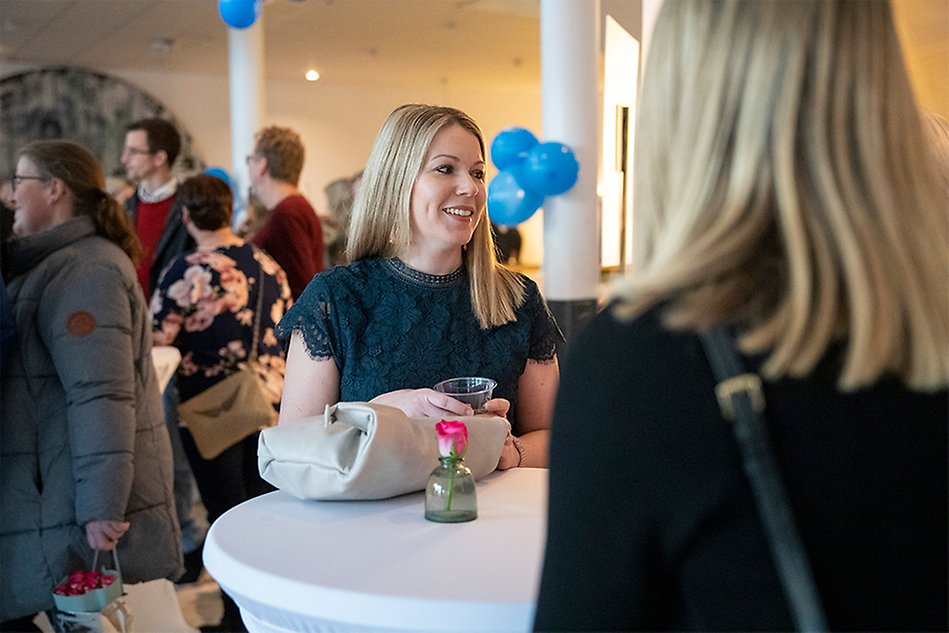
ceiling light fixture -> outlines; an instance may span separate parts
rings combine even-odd
[[[311,68],[305,72],[305,77],[307,81],[313,82],[317,81],[320,77],[320,75],[315,69]]]
[[[163,58],[167,57],[171,52],[175,44],[175,40],[172,38],[166,38],[158,37],[160,38],[155,38],[151,41],[150,46],[152,52],[156,57]]]

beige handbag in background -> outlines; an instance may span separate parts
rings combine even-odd
[[[258,463],[261,476],[271,484],[300,499],[335,500],[360,500],[383,499],[424,489],[429,476],[438,463],[439,456],[435,426],[441,418],[409,417],[399,409],[383,405],[363,403],[340,403],[327,406],[323,415],[283,423],[260,432]],[[453,416],[447,419],[464,421],[468,429],[468,445],[465,462],[477,480],[495,470],[511,426],[507,420],[496,416]]]
[[[253,337],[248,361],[240,365],[237,371],[186,401],[179,404],[178,415],[186,424],[202,457],[210,460],[259,429],[271,426],[276,423],[278,415],[264,387],[257,364],[260,319],[264,290],[264,273],[260,268],[258,294],[253,326]]]

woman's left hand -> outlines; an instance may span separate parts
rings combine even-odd
[[[518,467],[521,460],[520,455],[513,443],[513,435],[509,434],[505,440],[497,466],[497,470],[505,470]]]
[[[85,526],[87,541],[90,547],[94,550],[111,550],[115,548],[119,540],[128,530],[130,526],[130,522],[120,521],[102,520],[100,521],[90,521]]]
[[[484,413],[480,413],[477,415],[485,415],[502,417],[506,417],[510,407],[510,402],[503,398],[495,398],[487,401],[483,406]]]

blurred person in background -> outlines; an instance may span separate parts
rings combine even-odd
[[[143,254],[137,268],[138,276],[146,297],[150,297],[156,286],[160,274],[170,261],[181,253],[194,248],[194,242],[183,225],[179,209],[174,208],[178,182],[171,172],[181,148],[181,136],[174,124],[162,118],[146,118],[127,125],[121,161],[128,181],[135,185],[133,192],[123,203],[143,247]],[[177,432],[177,414],[178,398],[177,381],[173,378],[166,387],[163,396],[163,406],[172,444],[175,473],[174,486],[177,512],[180,522],[186,571],[178,583],[197,581],[203,566],[200,556],[207,527],[203,514],[204,510],[196,499],[196,485]]]
[[[246,157],[252,192],[267,211],[267,220],[253,235],[252,242],[272,256],[285,272],[294,298],[298,298],[312,278],[324,268],[323,235],[317,213],[298,189],[298,185],[305,155],[304,147],[298,133],[288,128],[269,126],[256,133],[254,151]]]
[[[947,447],[949,348],[947,200],[906,72],[887,0],[842,1],[816,0],[679,0],[662,4],[647,61],[636,137],[635,186],[639,261],[634,275],[615,290],[612,301],[571,345],[555,410],[551,448],[548,531],[534,630],[791,630],[794,625],[733,431],[716,403],[716,384],[699,334],[722,326],[734,337],[745,367],[762,378],[768,435],[830,630],[934,631],[947,626]]]
[[[181,148],[181,135],[171,122],[158,118],[142,119],[128,125],[121,160],[127,179],[137,187],[125,204],[143,248],[143,255],[138,267],[138,275],[146,296],[150,296],[157,282],[158,276],[170,260],[182,252],[193,249],[194,243],[182,224],[180,213],[173,211],[177,181],[171,172]]]
[[[324,189],[328,203],[328,214],[320,217],[323,229],[325,258],[326,268],[346,263],[345,251],[355,194],[362,172],[350,177],[340,178],[329,183]]]
[[[282,269],[262,250],[244,241],[231,230],[232,194],[228,185],[214,175],[200,174],[190,178],[179,186],[177,201],[185,226],[196,242],[198,248],[173,260],[161,277],[152,302],[154,342],[159,345],[175,345],[183,355],[177,373],[181,401],[185,402],[233,374],[250,355],[255,322],[259,324],[258,365],[263,371],[267,390],[275,407],[279,404],[282,392],[285,363],[283,350],[273,335],[274,324],[292,303],[289,287]],[[257,465],[258,432],[253,433],[211,460],[202,457],[185,422],[181,420],[177,426],[211,524],[231,507],[274,488],[260,478]],[[238,609],[231,599],[224,595],[225,611],[221,624],[208,630],[234,631],[243,629]],[[259,293],[263,293],[260,313],[255,313]]]
[[[139,242],[125,212],[106,191],[102,165],[84,148],[68,141],[46,140],[29,144],[20,150],[14,177],[15,238],[3,246],[3,271],[18,328],[18,341],[3,366],[0,400],[0,554],[6,579],[0,585],[0,619],[3,630],[29,630],[35,613],[53,608],[52,589],[67,573],[90,568],[95,550],[119,549],[124,583],[134,583],[160,578],[176,579],[182,571],[181,543],[172,490],[172,457],[151,350],[150,318],[133,263],[140,254]]]

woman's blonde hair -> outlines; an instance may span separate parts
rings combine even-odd
[[[390,258],[400,256],[411,243],[411,197],[413,188],[432,140],[439,131],[448,126],[457,125],[470,132],[477,138],[483,158],[485,151],[484,137],[476,123],[465,113],[454,108],[419,104],[407,104],[396,109],[388,117],[377,135],[355,197],[346,251],[349,262],[372,257]],[[515,309],[524,300],[524,287],[517,275],[497,262],[490,225],[484,213],[469,243],[464,247],[463,258],[470,288],[472,308],[483,329],[515,321]]]
[[[836,338],[847,342],[838,386],[853,391],[891,372],[916,389],[936,389],[949,383],[949,264],[949,213],[903,63],[887,0],[836,2],[821,0],[679,0],[663,4],[647,65],[637,131],[635,201],[637,244],[637,273],[616,289],[619,316],[631,316],[661,302],[665,323],[671,328],[701,330],[717,324],[736,325],[743,351],[768,354],[762,370],[769,377],[808,375]]]
[[[927,122],[925,126],[928,130],[933,147],[942,181],[949,191],[949,121],[937,113],[927,111],[923,114]]]
[[[102,165],[92,153],[81,145],[70,141],[56,139],[35,141],[26,145],[18,152],[19,156],[26,157],[44,177],[61,179],[73,196],[73,216],[85,215],[91,217],[95,225],[97,234],[115,243],[137,264],[142,254],[142,248],[129,216],[115,198],[105,191],[105,178]]]

